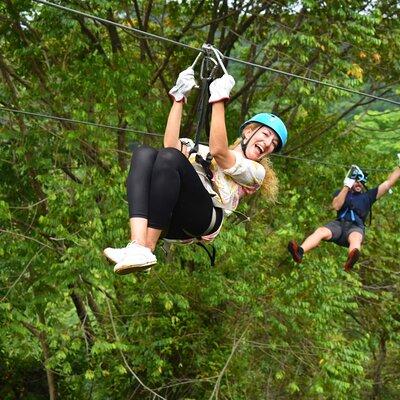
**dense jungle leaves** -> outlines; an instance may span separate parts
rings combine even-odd
[[[362,256],[353,273],[343,272],[346,250],[327,243],[306,256],[302,265],[294,265],[285,249],[289,239],[301,239],[334,216],[329,203],[349,164],[357,163],[370,171],[370,187],[380,184],[396,164],[396,153],[400,152],[399,106],[232,61],[226,65],[237,82],[226,113],[230,140],[236,137],[240,123],[255,112],[273,111],[287,122],[290,138],[284,155],[271,158],[280,180],[279,202],[271,205],[258,196],[247,201],[240,208],[252,221],[239,224],[232,216],[216,241],[218,265],[210,269],[207,255],[195,246],[175,246],[167,257],[159,247],[156,251],[159,261],[149,274],[115,276],[101,253],[106,246],[124,246],[129,238],[125,185],[131,147],[140,142],[161,147],[160,138],[142,132],[162,134],[170,106],[168,92],[179,72],[193,62],[196,52],[28,0],[6,0],[0,3],[0,310],[0,399],[153,399],[157,396],[168,399],[398,399],[400,395],[399,222],[399,187],[375,205]],[[277,1],[208,0],[170,1],[62,0],[59,4],[174,40],[198,48],[205,42],[213,43],[227,56],[398,101],[400,70],[398,57],[400,42],[399,8],[396,1],[331,0]],[[7,112],[4,107],[114,126],[116,130]],[[186,107],[182,136],[194,135],[197,94],[192,94]]]

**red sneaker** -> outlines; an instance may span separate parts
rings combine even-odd
[[[344,270],[347,272],[349,272],[357,261],[358,261],[360,255],[360,251],[357,249],[353,249],[348,255],[348,257],[344,266]]]
[[[291,254],[293,259],[296,263],[301,263],[303,257],[304,251],[301,246],[300,246],[296,243],[297,242],[293,240],[288,243],[288,250]]]

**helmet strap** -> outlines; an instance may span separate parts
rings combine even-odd
[[[245,141],[246,137],[245,139],[244,133],[242,133],[241,148],[245,157],[247,158],[246,152],[247,148],[247,144],[248,145],[250,141],[254,136],[264,125],[260,125],[257,129],[256,128],[252,134],[251,134],[250,138]]]

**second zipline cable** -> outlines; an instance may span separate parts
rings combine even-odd
[[[78,120],[39,113],[4,107],[0,106],[0,111],[30,116],[36,118],[41,118],[72,123],[115,130],[120,130],[139,134],[152,136],[161,138],[165,136],[159,133],[155,133],[138,130],[131,128],[121,128],[116,126],[104,124],[100,124],[93,122]],[[346,168],[350,167],[347,165],[331,163],[323,161],[304,158],[279,154],[271,154],[271,156],[282,158],[291,159],[303,162],[319,164],[329,166],[334,166],[342,168]],[[390,172],[391,170],[387,169],[383,169],[377,168],[373,169],[368,167],[368,171]],[[201,144],[207,145],[207,143],[199,142]]]

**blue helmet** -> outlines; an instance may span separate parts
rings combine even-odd
[[[272,129],[276,133],[280,140],[278,147],[276,148],[274,152],[280,151],[287,141],[288,135],[287,129],[285,125],[281,119],[277,116],[273,114],[269,113],[260,113],[255,115],[251,118],[243,123],[240,128],[240,134],[246,126],[251,123],[258,123],[262,125],[266,126]]]

